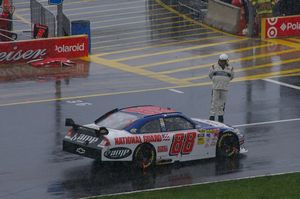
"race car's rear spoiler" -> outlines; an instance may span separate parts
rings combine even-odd
[[[89,134],[93,134],[91,135],[94,136],[100,137],[102,135],[107,135],[109,132],[107,128],[103,127],[101,127],[98,129],[91,128],[77,124],[73,121],[74,120],[70,118],[66,118],[65,122],[65,126],[68,126],[73,127],[73,128],[75,131],[79,129],[85,131],[85,133]]]

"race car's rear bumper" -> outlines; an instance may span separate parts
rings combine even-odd
[[[92,148],[88,146],[85,146],[81,145],[65,140],[63,140],[63,151],[64,151],[75,154],[90,158],[98,160],[101,160],[101,151],[100,147],[99,149]]]

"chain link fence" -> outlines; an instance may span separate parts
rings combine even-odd
[[[208,0],[163,0],[163,2],[169,5],[173,5],[175,9],[182,13],[192,17],[195,19],[202,21],[203,21],[207,13]]]
[[[178,0],[178,10],[183,13],[187,14],[198,20],[203,21],[207,13],[207,7],[208,3],[207,0]]]
[[[48,33],[49,37],[55,37],[56,35],[56,18],[54,14],[52,13],[40,3],[36,0],[30,0],[31,19],[31,24],[40,24],[48,26]]]

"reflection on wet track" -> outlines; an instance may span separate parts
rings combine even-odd
[[[100,4],[98,0],[64,0],[64,11],[72,20],[83,19],[90,20],[92,25],[92,54],[89,59],[77,60],[76,67],[58,68],[33,68],[26,65],[0,66],[0,130],[0,198],[75,198],[96,195],[178,185],[238,178],[282,172],[300,171],[299,143],[300,137],[298,130],[300,126],[300,95],[299,64],[300,38],[264,41],[233,36],[210,28],[186,16],[178,14],[175,6],[168,6],[159,0],[121,0],[115,1],[103,0]],[[61,146],[66,130],[64,123],[65,117],[71,117],[82,123],[87,123],[112,108],[143,104],[154,104],[177,109],[192,117],[207,118],[211,92],[207,75],[210,66],[215,63],[219,53],[227,53],[236,72],[235,82],[231,85],[225,118],[226,123],[238,126],[245,135],[248,154],[235,161],[219,162],[213,159],[179,164],[160,166],[146,172],[132,171],[127,164],[100,164],[92,160],[63,152]],[[13,2],[17,9],[15,17],[30,23],[29,2],[17,0]],[[43,1],[48,9],[55,11],[56,6],[49,6]]]

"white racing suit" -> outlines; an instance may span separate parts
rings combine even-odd
[[[220,122],[224,122],[224,116],[225,105],[227,97],[228,89],[229,82],[234,78],[234,72],[232,67],[228,66],[227,65],[224,69],[218,64],[211,66],[211,68],[209,74],[209,76],[212,81],[212,96],[210,114],[210,120],[214,120],[216,115],[217,117],[218,115],[218,121]]]

